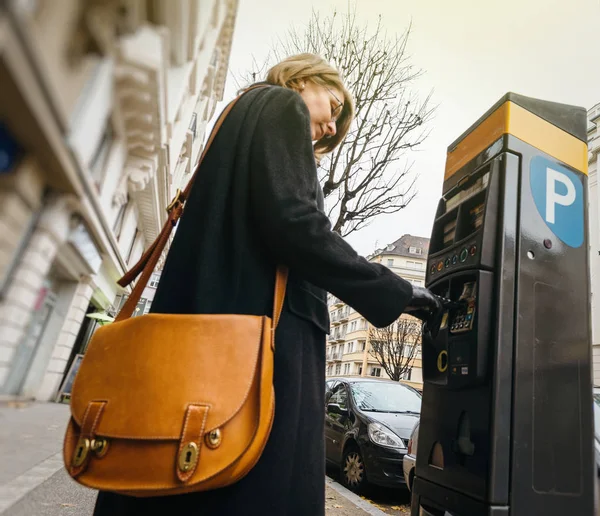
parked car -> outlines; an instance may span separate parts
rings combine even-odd
[[[407,453],[404,457],[403,462],[403,468],[404,476],[407,488],[411,491],[415,475],[416,457],[418,442],[419,420],[413,430],[410,437],[407,448]]]
[[[340,469],[341,482],[350,489],[360,493],[369,483],[387,487],[405,486],[403,470],[403,460],[406,453],[411,432],[420,415],[421,403],[421,395],[411,387],[394,381],[363,377],[337,377],[326,380],[325,431],[326,460]]]

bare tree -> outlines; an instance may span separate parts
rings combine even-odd
[[[345,236],[366,226],[377,216],[394,213],[406,207],[416,196],[415,182],[418,176],[413,173],[409,154],[419,148],[429,134],[424,124],[432,118],[431,93],[421,102],[412,88],[415,80],[423,73],[411,64],[407,49],[411,25],[400,35],[388,36],[381,22],[381,16],[373,30],[358,24],[355,9],[346,14],[335,13],[325,17],[314,11],[308,25],[302,29],[293,28],[276,42],[266,62],[260,65],[254,59],[252,69],[237,86],[264,79],[269,66],[290,55],[307,52],[319,54],[340,70],[349,89],[354,95],[356,118],[344,142],[333,152],[319,163],[319,173],[333,230]]]
[[[420,320],[407,316],[403,316],[386,328],[370,328],[369,333],[370,348],[369,352],[378,362],[392,380],[399,381],[412,367],[420,342],[422,324]]]

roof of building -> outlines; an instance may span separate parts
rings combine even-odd
[[[373,258],[382,255],[395,255],[409,257],[415,257],[426,258],[428,253],[430,240],[429,238],[422,237],[405,234],[393,243],[387,245],[385,248],[376,250],[369,258]],[[421,249],[421,253],[410,252],[410,248]]]

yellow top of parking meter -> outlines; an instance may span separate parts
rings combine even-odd
[[[587,113],[584,108],[534,99],[512,93],[508,93],[462,135],[448,147],[445,175],[445,181],[476,156],[505,134],[510,134],[530,145],[587,175],[588,158],[587,141]]]

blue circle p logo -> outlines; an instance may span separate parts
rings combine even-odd
[[[530,171],[530,185],[534,201],[538,211],[548,227],[559,239],[567,245],[574,248],[580,247],[584,240],[584,202],[583,187],[581,179],[577,174],[558,164],[542,156],[536,156],[531,160]]]

